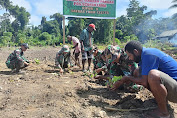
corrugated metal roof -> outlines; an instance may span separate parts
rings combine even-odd
[[[177,34],[177,30],[168,30],[170,31],[165,31],[161,33],[158,37],[166,37],[175,36],[173,35]]]

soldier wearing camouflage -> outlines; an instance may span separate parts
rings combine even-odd
[[[68,46],[66,45],[64,45],[60,51],[56,54],[55,63],[56,67],[60,69],[63,68],[61,69],[68,68],[69,65],[70,67],[71,63],[70,58],[70,54],[71,54]]]
[[[117,76],[124,75],[129,75],[133,72],[136,67],[137,69],[137,64],[129,60],[128,57],[124,51],[117,45],[117,46],[110,45],[104,50],[104,54],[106,58],[106,65],[102,67],[103,69],[107,71],[109,75]]]
[[[94,58],[93,59],[94,69],[97,69],[102,67],[103,65],[104,67],[105,62],[103,60],[101,56],[102,53],[103,52],[97,49],[99,48],[95,47],[93,51]]]
[[[24,57],[24,51],[29,48],[27,43],[23,43],[21,46],[21,48],[19,49],[14,50],[14,52],[9,55],[6,62],[5,62],[7,67],[11,69],[12,69],[12,71],[20,72],[18,71],[23,68],[28,66],[29,65],[29,61]]]

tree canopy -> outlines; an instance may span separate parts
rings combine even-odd
[[[41,24],[38,26],[29,25],[30,14],[24,7],[20,7],[17,5],[13,5],[10,0],[0,0],[0,9],[5,9],[5,13],[0,16],[0,46],[11,45],[18,45],[21,43],[26,42],[32,45],[58,45],[62,43],[63,35],[63,28],[62,24],[63,20],[63,14],[57,13],[51,14],[49,20],[44,15],[41,19]],[[172,30],[177,28],[177,18],[175,13],[173,18],[166,18],[154,19],[153,16],[157,14],[156,10],[147,11],[148,6],[141,5],[137,0],[130,0],[129,6],[126,10],[128,15],[123,15],[116,18],[116,29],[115,36],[117,44],[131,40],[135,40],[144,41],[152,39],[161,33],[166,30]],[[87,28],[90,23],[94,23],[96,27],[96,30],[93,35],[94,43],[99,44],[108,44],[112,43],[113,39],[113,34],[114,20],[98,19],[83,18],[79,18],[67,17],[68,24],[65,28],[66,36],[69,35],[75,36],[79,39],[81,31],[85,28]],[[176,0],[173,1],[174,4],[169,8],[176,8]],[[14,19],[12,22],[12,16]]]

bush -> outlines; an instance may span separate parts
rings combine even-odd
[[[6,36],[10,38],[11,40],[12,36],[12,32],[3,32],[3,36]]]
[[[0,39],[0,43],[4,45],[8,45],[6,44],[12,39],[10,37],[6,36],[2,36]]]
[[[159,49],[163,47],[163,43],[162,43],[158,40],[146,40],[146,41],[143,45],[144,47],[149,48],[158,48]]]
[[[44,45],[48,44],[46,45],[50,45],[52,43],[51,40],[52,42],[52,37],[49,33],[45,32],[44,32],[39,36],[40,44]]]
[[[20,33],[17,35],[16,42],[16,43],[20,44],[19,45],[23,43],[25,43],[26,39],[26,35],[22,33]]]
[[[117,45],[121,45],[121,41],[117,38],[115,38],[115,42]]]

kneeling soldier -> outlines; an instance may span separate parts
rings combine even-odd
[[[71,63],[70,58],[70,53],[71,55],[69,47],[67,45],[63,45],[63,46],[60,51],[56,54],[55,63],[56,67],[59,68],[61,74],[62,73],[63,73],[65,68],[66,68],[70,67]]]
[[[26,51],[29,47],[27,43],[23,43],[21,46],[21,48],[19,49],[14,50],[14,52],[9,55],[6,62],[5,62],[7,67],[13,70],[11,71],[13,72],[19,73],[19,70],[28,66],[29,65],[29,61],[24,57],[24,51]]]

